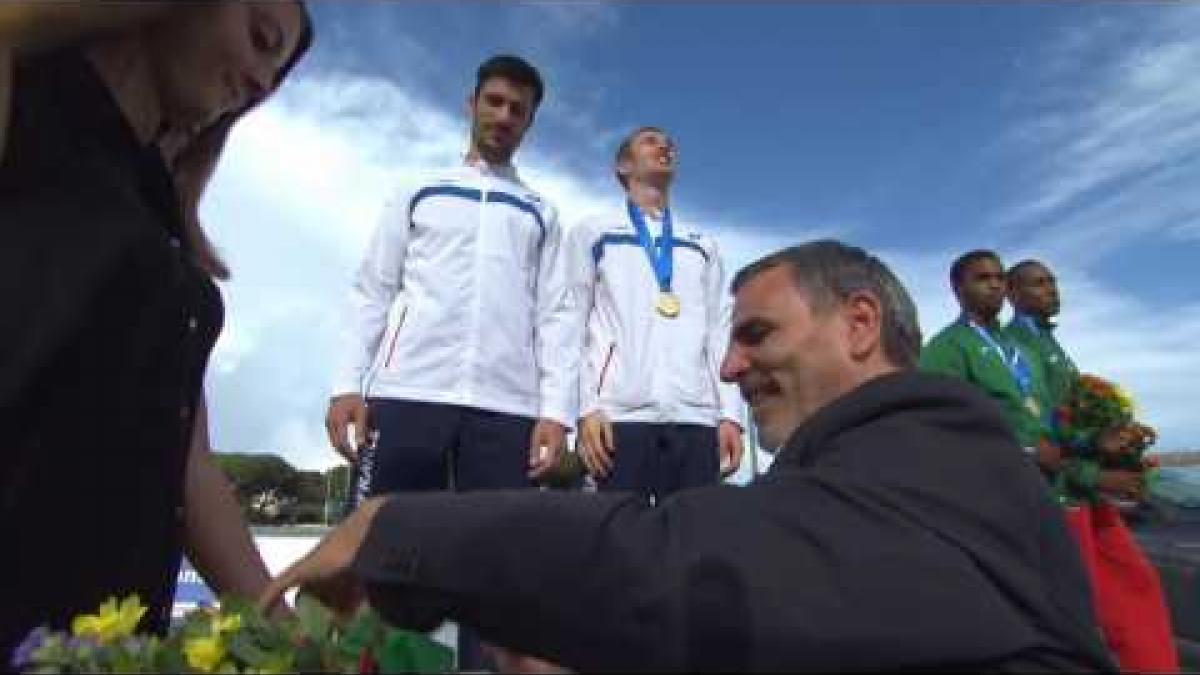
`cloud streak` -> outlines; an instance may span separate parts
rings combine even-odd
[[[1084,26],[1067,28],[1048,48],[1040,61],[1046,65],[1028,89],[1029,115],[1012,133],[1017,149],[1025,151],[1025,191],[1028,196],[1003,214],[999,221],[1023,234],[1033,233],[1042,249],[1097,263],[1126,243],[1148,235],[1165,233],[1190,240],[1200,208],[1200,195],[1192,185],[1200,167],[1200,81],[1193,76],[1200,66],[1200,6],[1181,4],[1117,19],[1105,15]]]

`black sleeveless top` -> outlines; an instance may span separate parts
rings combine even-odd
[[[194,265],[183,231],[182,212],[170,175],[157,149],[140,144],[99,75],[78,50],[67,50],[17,63],[12,118],[0,173],[0,521],[5,551],[0,556],[0,652],[6,664],[14,642],[36,625],[66,627],[74,614],[94,611],[105,598],[137,593],[150,609],[142,628],[162,629],[167,625],[181,552],[183,475],[206,363],[223,321],[219,289]]]

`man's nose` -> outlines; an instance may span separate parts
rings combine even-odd
[[[274,71],[269,64],[257,63],[248,67],[243,71],[242,88],[243,100],[239,102],[239,107],[247,105],[255,101],[260,101],[268,95],[273,86]]]
[[[735,345],[731,345],[728,349],[722,361],[720,369],[720,376],[721,380],[727,383],[734,383],[738,381],[745,372],[748,364],[747,360],[742,353],[742,350]]]
[[[275,87],[275,79],[278,73],[275,66],[275,62],[270,59],[260,58],[250,60],[241,74],[245,84],[246,94],[251,99],[243,102],[262,101]]]

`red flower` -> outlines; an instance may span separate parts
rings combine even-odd
[[[364,648],[360,653],[358,672],[362,674],[374,674],[379,673],[379,665],[374,658],[369,648]]]

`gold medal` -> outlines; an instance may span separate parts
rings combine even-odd
[[[679,297],[672,293],[663,291],[659,295],[656,304],[656,309],[659,314],[664,317],[673,319],[679,316],[681,309],[681,303]]]

